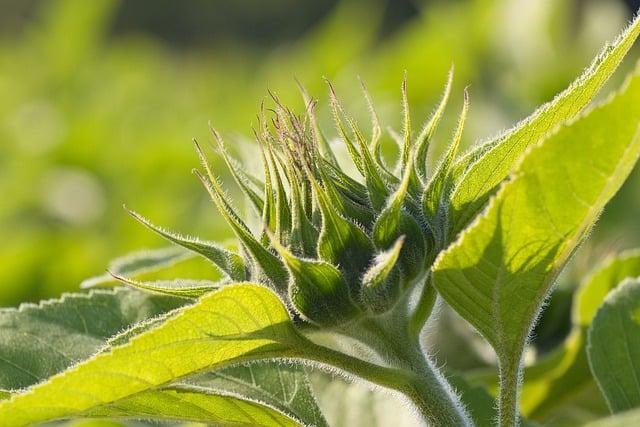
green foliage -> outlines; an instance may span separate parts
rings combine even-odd
[[[636,280],[630,280],[625,282],[609,295],[594,317],[593,322],[589,330],[588,347],[589,362],[594,375],[605,397],[612,412],[616,413],[632,409],[640,406],[640,366],[638,362],[639,351],[637,347],[640,340],[640,282]]]
[[[45,301],[38,305],[26,304],[17,309],[4,309],[0,311],[1,333],[0,357],[2,361],[2,369],[0,373],[0,389],[9,390],[18,390],[40,382],[70,366],[77,361],[90,357],[102,347],[108,339],[126,329],[146,320],[166,313],[183,305],[183,300],[117,288],[112,290],[98,290],[85,294],[68,294],[57,300]],[[100,309],[100,317],[94,314]]]
[[[640,23],[637,19],[614,43],[607,45],[582,75],[552,101],[542,106],[528,118],[524,120],[503,135],[476,148],[461,160],[461,164],[466,166],[454,191],[450,201],[452,212],[451,230],[454,235],[461,231],[482,208],[498,186],[511,171],[526,149],[544,138],[546,134],[562,123],[574,117],[584,109],[615,70],[631,47],[640,32]],[[457,170],[463,169],[458,165]]]
[[[562,344],[530,366],[525,367],[521,411],[525,415],[547,423],[559,417],[561,412],[567,413],[567,408],[580,404],[580,393],[592,393],[595,386],[589,365],[586,351],[588,331],[597,310],[603,303],[607,294],[626,279],[640,276],[640,253],[636,250],[630,250],[611,257],[596,267],[575,292],[572,313],[572,326],[570,332]],[[495,386],[492,374],[487,376],[478,376],[475,380],[493,388]],[[595,410],[597,415],[598,405],[591,405],[591,408],[583,408],[582,411]]]
[[[452,70],[438,105],[418,135],[413,133],[406,77],[401,86],[402,134],[385,139],[369,93],[364,90],[371,117],[371,131],[365,132],[341,103],[329,82],[329,104],[339,141],[327,139],[316,118],[316,101],[301,87],[304,108],[299,115],[271,93],[272,109],[262,106],[255,132],[263,173],[258,176],[231,155],[218,132],[211,129],[221,161],[211,161],[202,144],[194,143],[202,168],[194,172],[237,240],[232,247],[170,232],[131,212],[140,223],[179,248],[140,252],[115,261],[107,274],[83,282],[85,288],[126,284],[128,288],[98,289],[0,313],[0,427],[85,418],[195,422],[225,425],[322,425],[346,423],[348,410],[363,424],[390,423],[384,415],[343,404],[325,393],[335,383],[344,395],[359,387],[327,379],[326,372],[343,375],[350,383],[372,385],[390,391],[412,410],[411,422],[445,426],[526,425],[544,418],[552,405],[571,398],[561,391],[597,383],[613,412],[640,406],[636,362],[638,280],[618,282],[639,273],[636,252],[625,253],[595,272],[578,291],[572,333],[556,351],[523,367],[533,327],[561,271],[591,231],[599,215],[630,174],[640,155],[640,77],[636,74],[609,100],[582,112],[613,73],[640,33],[640,17],[611,45],[607,46],[575,83],[508,132],[457,159],[471,103],[465,89],[461,112],[449,143],[439,157],[432,144],[452,89]],[[438,296],[492,347],[497,357],[497,384],[480,376],[441,368],[424,341],[430,336],[427,324]],[[232,200],[215,165],[225,163],[255,216],[243,215]],[[181,265],[202,257],[216,267],[212,276],[176,273]],[[397,159],[392,163],[384,152],[394,140]],[[377,395],[365,391],[362,404],[376,405]],[[352,161],[348,166],[337,152],[340,142]],[[429,168],[427,158],[440,159]]]
[[[501,374],[501,400],[511,399],[512,408],[501,407],[503,422],[514,415],[522,354],[528,335],[548,293],[558,274],[592,227],[604,206],[624,182],[640,155],[640,108],[640,79],[634,78],[619,95],[554,133],[530,151],[514,172],[512,180],[503,186],[484,213],[439,257],[434,268],[434,282],[439,292],[450,305],[479,330],[494,348],[499,358]],[[607,126],[614,126],[617,131],[613,138]],[[541,191],[553,187],[553,192]]]
[[[136,407],[146,400],[140,393],[151,392],[154,399],[175,399],[178,405],[207,405],[202,396],[182,395],[179,390],[158,396],[152,390],[173,381],[215,366],[224,366],[236,361],[246,361],[270,355],[284,355],[288,350],[293,357],[295,348],[303,345],[302,339],[294,329],[287,312],[276,297],[264,288],[253,285],[228,286],[222,291],[204,297],[195,305],[182,309],[161,325],[132,338],[125,344],[105,349],[82,364],[71,368],[68,373],[54,376],[32,388],[30,392],[14,398],[0,409],[0,419],[8,425],[22,425],[94,411],[134,395],[133,400],[124,402],[122,407],[116,406],[115,411],[135,411]],[[209,422],[221,421],[212,417]],[[145,369],[156,365],[158,369]],[[206,414],[206,406],[200,411]],[[170,419],[176,415],[167,414]]]

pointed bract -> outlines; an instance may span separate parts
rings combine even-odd
[[[201,255],[208,259],[224,273],[229,276],[232,280],[241,281],[246,279],[245,268],[244,261],[240,255],[221,247],[215,243],[201,240],[197,238],[184,236],[171,232],[155,225],[137,212],[127,209],[130,215],[144,225],[164,238],[174,243]]]
[[[390,249],[379,254],[374,260],[373,264],[364,275],[362,281],[363,285],[362,292],[362,298],[364,305],[375,313],[381,313],[386,311],[391,308],[398,298],[401,293],[401,289],[398,285],[397,275],[400,273],[395,269],[404,241],[405,237],[401,235]]]
[[[305,319],[313,323],[327,326],[340,324],[350,320],[359,315],[361,311],[353,300],[346,282],[340,271],[331,264],[321,261],[312,261],[296,257],[284,247],[270,234],[273,245],[283,259],[290,273],[289,296],[294,307]]]

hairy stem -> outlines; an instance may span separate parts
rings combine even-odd
[[[499,426],[504,427],[517,427],[519,424],[519,392],[520,382],[519,384],[521,364],[520,362],[521,356],[511,357],[500,363],[499,396]]]
[[[414,370],[386,367],[380,366],[363,360],[316,344],[309,344],[305,350],[305,358],[326,365],[335,367],[347,373],[372,383],[401,393],[412,402],[427,425],[446,426],[471,426],[472,422],[451,390],[428,360],[422,358],[414,360]]]
[[[421,291],[419,299],[415,308],[410,318],[408,328],[408,333],[410,337],[413,337],[418,340],[420,339],[420,334],[433,309],[437,297],[437,293],[431,281],[431,274],[425,281],[425,282]]]

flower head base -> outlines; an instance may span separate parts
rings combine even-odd
[[[434,258],[446,239],[446,205],[441,200],[447,196],[451,183],[451,167],[458,145],[467,109],[467,96],[454,138],[439,166],[428,175],[426,162],[430,141],[442,115],[450,93],[452,77],[450,73],[441,101],[416,138],[412,135],[405,80],[402,85],[404,120],[399,159],[394,167],[387,165],[381,155],[381,128],[368,93],[363,89],[372,117],[371,135],[367,139],[359,126],[343,109],[329,83],[330,106],[337,130],[361,178],[350,177],[341,167],[328,142],[318,128],[314,113],[315,103],[301,88],[307,109],[303,115],[296,115],[272,95],[275,106],[272,119],[268,123],[262,107],[256,138],[261,150],[264,177],[259,179],[246,172],[227,151],[220,135],[212,129],[217,148],[235,180],[262,219],[263,228],[255,234],[232,206],[198,142],[196,148],[205,172],[196,172],[218,209],[235,233],[242,249],[240,255],[213,245],[169,236],[171,240],[208,257],[233,281],[248,280],[262,284],[274,290],[301,319],[319,325],[339,325],[364,315],[377,315],[388,311],[417,284],[424,282]],[[138,217],[156,231],[163,231]]]

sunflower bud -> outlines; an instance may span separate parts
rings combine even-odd
[[[388,166],[381,156],[382,132],[371,98],[363,86],[366,101],[370,110],[372,126],[369,139],[340,103],[333,87],[329,84],[330,107],[338,135],[344,144],[360,177],[351,177],[342,167],[319,128],[315,116],[315,102],[302,90],[307,109],[302,115],[296,115],[271,93],[273,117],[267,120],[263,106],[255,135],[260,148],[263,172],[259,177],[244,169],[227,149],[219,134],[212,129],[216,149],[255,212],[260,216],[263,226],[262,230],[252,230],[245,219],[236,211],[211,167],[200,145],[195,144],[205,173],[197,172],[214,203],[237,237],[241,251],[237,253],[213,246],[204,241],[184,238],[154,226],[139,217],[145,224],[173,242],[203,254],[218,266],[231,282],[241,279],[260,283],[278,293],[298,318],[316,325],[333,326],[344,324],[366,315],[377,315],[394,309],[403,294],[409,292],[427,275],[435,254],[446,236],[447,214],[443,201],[452,178],[451,172],[467,110],[467,97],[451,146],[431,177],[427,176],[426,162],[431,139],[443,113],[451,88],[451,72],[440,103],[415,139],[412,135],[405,80],[402,85],[403,135],[392,135],[399,145],[400,156],[395,167]]]

